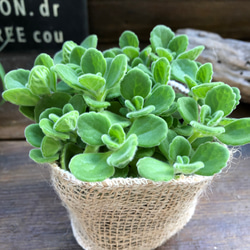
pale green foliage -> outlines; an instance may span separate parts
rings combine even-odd
[[[236,146],[250,143],[250,118],[238,119],[227,118],[240,102],[240,91],[221,82],[212,82],[213,69],[211,63],[201,64],[195,61],[205,47],[199,46],[187,51],[188,39],[186,35],[175,36],[171,29],[163,25],[157,25],[150,34],[150,45],[140,51],[138,36],[131,31],[124,31],[119,38],[119,47],[101,51],[97,49],[97,35],[88,36],[80,45],[70,41],[65,42],[61,50],[52,58],[44,52],[37,57],[31,70],[18,69],[10,72],[5,76],[3,98],[20,106],[20,112],[36,122],[26,128],[25,135],[28,142],[36,148],[30,151],[30,158],[39,163],[56,162],[64,169],[69,171],[79,179],[85,181],[101,181],[107,178],[122,177],[143,177],[156,181],[168,181],[182,174],[189,175],[194,174],[211,176],[219,172],[226,166],[229,159],[229,149],[223,144]],[[176,92],[169,84],[169,80],[175,80],[187,86],[189,90],[188,97]]]

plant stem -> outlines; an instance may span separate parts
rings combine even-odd
[[[194,132],[188,139],[188,140],[191,144],[193,142],[198,138],[202,135],[198,132]]]

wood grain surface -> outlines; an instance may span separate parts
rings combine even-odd
[[[81,249],[76,242],[73,236],[67,213],[50,184],[50,180],[48,170],[45,166],[38,165],[32,162],[28,157],[28,152],[31,148],[25,141],[0,141],[0,250],[7,250],[74,250]],[[241,148],[241,156],[233,160],[231,167],[226,169],[223,174],[219,175],[203,197],[201,198],[196,210],[195,214],[186,227],[157,250],[183,250],[206,249],[222,249],[245,250],[250,249],[250,184],[249,180],[250,172],[249,164],[250,150],[250,146],[248,145]]]

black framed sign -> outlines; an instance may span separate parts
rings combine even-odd
[[[46,50],[53,50],[60,49],[64,41],[71,40],[80,43],[88,34],[88,21],[87,0],[0,0],[0,46],[6,44],[4,50],[23,50],[27,49]]]

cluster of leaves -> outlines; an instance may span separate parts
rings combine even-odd
[[[30,151],[30,158],[39,163],[56,162],[64,169],[69,171],[79,179],[85,181],[101,181],[107,178],[120,177],[143,177],[157,181],[168,181],[182,174],[188,175],[193,174],[210,176],[221,171],[226,165],[229,158],[229,150],[225,145],[242,145],[250,142],[250,118],[235,119],[227,117],[236,107],[240,99],[240,91],[221,82],[212,82],[213,69],[211,63],[201,64],[195,61],[205,47],[199,46],[187,51],[188,39],[186,35],[175,36],[171,29],[162,25],[157,25],[150,34],[150,45],[140,51],[138,37],[131,31],[124,31],[119,39],[119,47],[100,52],[97,48],[97,37],[93,35],[89,36],[79,45],[71,41],[67,41],[53,59],[48,54],[39,54],[31,70],[18,69],[10,72],[5,76],[5,90],[3,94],[4,99],[20,106],[20,112],[36,122],[26,127],[25,134],[28,142],[36,148]],[[187,96],[175,92],[169,83],[172,79],[187,86],[190,92]]]

